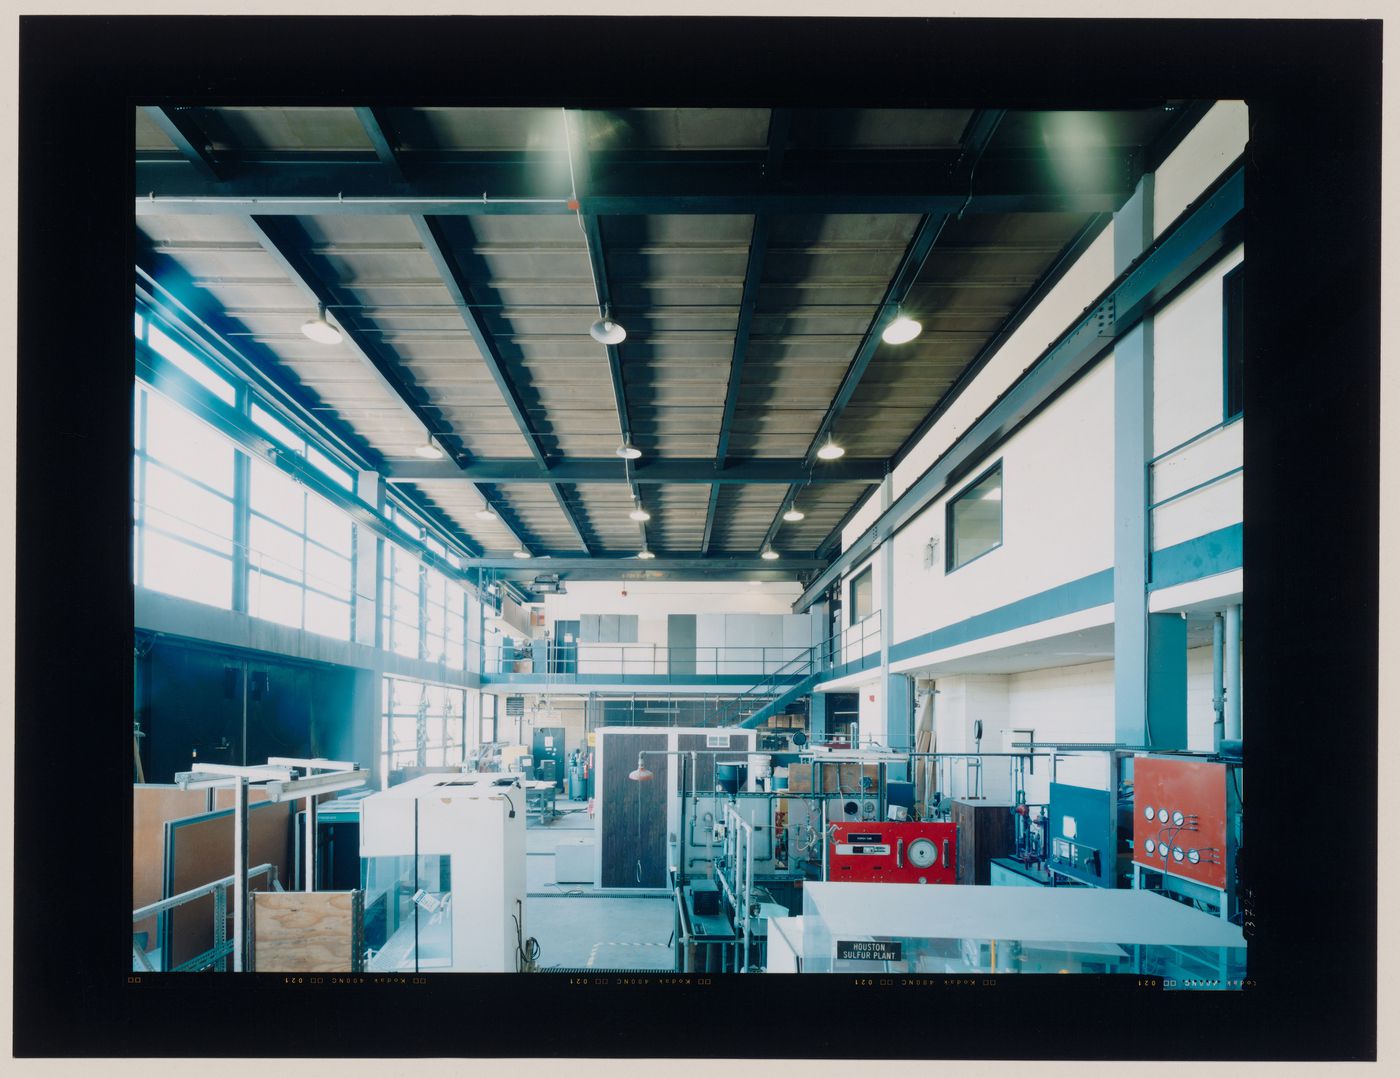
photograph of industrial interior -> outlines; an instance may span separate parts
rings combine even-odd
[[[1248,973],[1238,867],[1244,842],[1243,595],[1245,171],[1250,116],[1245,102],[1178,99],[1065,110],[1017,108],[531,107],[144,104],[136,110],[132,568],[135,597],[132,972],[1130,973],[1193,989],[1238,989]]]

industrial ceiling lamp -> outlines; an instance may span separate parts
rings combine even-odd
[[[634,507],[629,513],[630,519],[640,522],[644,522],[651,519],[651,514],[643,508],[639,500],[634,501]]]
[[[763,560],[768,561],[778,560],[779,554],[769,545],[764,548],[760,556]]]
[[[830,431],[826,441],[817,451],[817,457],[823,460],[837,460],[845,454],[845,449],[841,446],[835,443]]]
[[[531,556],[530,552],[524,548],[520,548],[513,552],[514,557],[522,560],[529,559]]]
[[[921,323],[905,316],[897,310],[897,317],[882,331],[882,339],[887,343],[896,345],[906,343],[919,336],[922,330]]]
[[[498,519],[498,515],[489,503],[484,503],[482,508],[476,511],[475,515],[477,519],[486,521]]]
[[[617,456],[625,460],[634,460],[639,459],[642,455],[641,450],[633,446],[628,442],[623,442],[615,452]]]
[[[651,560],[655,558],[654,552],[650,551],[649,548],[644,547],[636,556],[639,560]]]
[[[414,454],[423,459],[435,460],[443,458],[445,454],[442,450],[435,442],[432,435],[429,434],[426,441],[422,444],[415,447]]]
[[[782,520],[789,522],[799,522],[805,518],[805,513],[798,509],[795,504],[789,506],[787,510],[783,513]]]
[[[639,782],[648,781],[654,778],[654,773],[645,767],[644,763],[640,754],[639,755],[637,768],[630,772],[628,776],[630,780]]]
[[[605,345],[616,345],[622,343],[626,337],[626,332],[623,326],[611,318],[610,311],[605,307],[602,317],[592,323],[589,329],[590,335],[597,341]]]
[[[342,340],[342,332],[325,318],[326,307],[319,304],[317,316],[302,324],[301,331],[308,339],[321,344],[336,344]]]

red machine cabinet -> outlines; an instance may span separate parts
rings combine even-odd
[[[881,882],[923,884],[955,884],[957,869],[957,826],[951,823],[865,821],[833,824],[828,852],[828,880],[835,882]]]
[[[1133,862],[1144,867],[1197,882],[1221,891],[1226,891],[1235,851],[1229,824],[1234,803],[1229,786],[1229,764],[1176,757],[1142,757],[1134,758],[1134,823]]]

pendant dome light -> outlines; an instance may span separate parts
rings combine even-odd
[[[805,513],[799,509],[794,505],[789,506],[787,510],[783,513],[782,518],[785,521],[794,523],[805,519]]]
[[[654,552],[650,551],[649,548],[644,547],[636,556],[639,560],[651,560],[655,558]]]
[[[763,560],[768,561],[777,560],[780,556],[777,551],[773,550],[771,545],[765,547],[760,555]]]
[[[600,343],[607,345],[617,345],[623,342],[627,336],[625,328],[611,317],[610,311],[605,307],[602,317],[592,323],[589,329],[590,336]]]
[[[835,442],[829,431],[826,442],[817,450],[817,457],[823,460],[836,460],[845,455],[845,449]]]
[[[442,459],[445,455],[443,451],[436,443],[431,433],[424,443],[415,447],[413,453],[421,459],[431,460]]]
[[[638,499],[629,513],[630,519],[640,522],[644,522],[651,519],[651,515],[642,505]]]
[[[513,552],[513,557],[523,560],[528,559],[532,556],[529,551],[523,548],[520,548]]]
[[[498,515],[489,503],[484,503],[482,508],[475,512],[475,517],[480,520],[486,521],[498,519]]]
[[[625,460],[634,460],[639,459],[642,455],[642,451],[633,446],[627,442],[623,442],[615,452],[617,456]]]
[[[896,345],[906,343],[919,336],[922,330],[922,323],[905,316],[898,309],[896,318],[885,327],[881,335],[883,340],[887,343]]]
[[[319,304],[317,316],[303,323],[300,331],[309,339],[317,343],[329,345],[339,343],[342,339],[342,332],[325,318],[326,307]]]

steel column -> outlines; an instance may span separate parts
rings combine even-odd
[[[238,776],[232,786],[234,797],[234,826],[233,837],[234,859],[233,882],[233,911],[234,931],[233,966],[234,972],[243,972],[249,968],[248,930],[247,921],[248,886],[248,779],[243,776]]]

